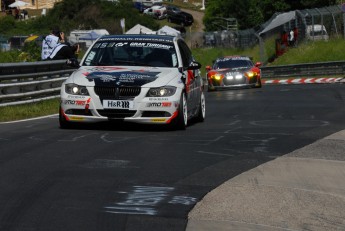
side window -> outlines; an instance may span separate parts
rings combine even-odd
[[[181,40],[178,43],[178,44],[181,54],[183,65],[184,67],[188,67],[191,63],[193,60],[192,54],[190,50],[186,44],[186,43]]]

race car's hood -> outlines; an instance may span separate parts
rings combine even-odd
[[[82,67],[75,71],[71,76],[70,80],[79,85],[88,86],[142,86],[144,85],[148,87],[155,86],[161,86],[170,85],[168,84],[180,74],[177,68],[165,68],[143,67],[113,67],[109,66],[107,67]]]

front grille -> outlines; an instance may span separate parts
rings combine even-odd
[[[137,111],[122,109],[106,109],[102,110],[97,110],[100,115],[105,117],[112,118],[118,118],[133,117],[136,112]]]
[[[99,86],[95,86],[94,89],[96,94],[102,99],[130,99],[135,97],[139,95],[141,91],[141,87],[109,87]]]
[[[223,80],[224,85],[228,86],[229,85],[235,85],[242,84],[246,84],[246,79],[247,78],[243,77],[240,79],[234,79],[230,80],[225,78]]]

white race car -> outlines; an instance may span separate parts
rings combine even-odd
[[[69,128],[74,123],[116,120],[147,124],[169,124],[176,129],[185,129],[189,120],[195,118],[199,121],[204,121],[205,115],[204,83],[200,75],[200,63],[195,61],[190,50],[182,38],[170,36],[156,35],[112,35],[99,38],[89,49],[81,61],[81,65],[61,86],[61,103],[59,113],[60,128]]]

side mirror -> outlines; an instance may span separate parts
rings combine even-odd
[[[187,69],[188,70],[196,70],[201,68],[201,64],[198,62],[195,61],[191,62],[191,63]]]
[[[71,67],[78,68],[80,67],[79,62],[78,60],[74,58],[71,58],[67,60],[66,63],[67,65]]]
[[[212,69],[211,66],[207,65],[209,66],[206,66],[206,71],[210,71]]]

